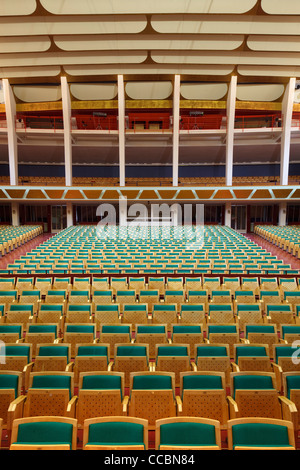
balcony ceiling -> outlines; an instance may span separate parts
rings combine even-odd
[[[162,0],[87,0],[0,0],[0,78],[8,78],[12,84],[20,85],[59,84],[61,75],[66,75],[69,83],[94,83],[115,81],[117,73],[123,74],[126,81],[168,81],[176,74],[181,74],[181,82],[221,83],[225,90],[232,74],[238,74],[238,83],[253,84],[274,84],[284,85],[291,76],[300,77],[300,0]],[[275,101],[281,98],[282,94],[274,90]],[[26,101],[19,89],[17,99]],[[165,93],[157,87],[158,97]],[[222,97],[222,88],[215,92]],[[76,93],[82,96],[82,90],[76,89]]]

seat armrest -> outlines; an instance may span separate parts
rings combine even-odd
[[[77,396],[73,396],[69,402],[67,406],[66,415],[71,418],[75,418],[76,414],[76,406],[78,399],[78,397]]]
[[[69,362],[71,363],[68,363],[66,367],[65,372],[73,372],[74,366],[74,362]]]
[[[15,419],[18,419],[23,417],[23,415],[24,405],[27,398],[27,396],[23,395],[21,395],[11,402],[8,409],[7,416],[7,429],[9,432],[12,428],[12,424]]]
[[[238,411],[238,406],[236,402],[231,396],[227,396],[227,399],[229,407],[230,419],[234,419],[238,417],[239,409]]]
[[[127,414],[127,409],[129,401],[129,396],[126,395],[123,400],[122,403],[122,410],[124,415],[126,416]]]
[[[234,362],[232,362],[231,365],[233,372],[240,372],[239,366]]]
[[[176,401],[178,413],[182,413],[182,401],[180,397],[178,396],[176,396]]]

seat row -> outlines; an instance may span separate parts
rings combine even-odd
[[[187,343],[172,343],[168,342],[156,343],[154,357],[150,359],[150,352],[151,343],[118,341],[117,337],[113,338],[111,333],[103,333],[103,339],[110,336],[114,344],[96,341],[83,343],[72,342],[35,343],[35,355],[33,359],[33,343],[3,343],[1,347],[1,357],[0,370],[14,370],[22,372],[23,388],[28,389],[29,376],[31,372],[51,371],[61,371],[74,372],[76,386],[78,382],[80,372],[89,371],[112,371],[125,372],[125,386],[129,386],[130,372],[147,371],[175,372],[175,386],[179,386],[180,372],[199,371],[224,372],[227,387],[229,383],[230,371],[259,371],[272,372],[276,375],[277,391],[282,389],[282,373],[289,371],[300,371],[299,360],[299,348],[293,344],[280,343],[272,345],[246,342],[230,343],[203,342],[192,346]]]
[[[148,430],[155,430],[156,449],[164,450],[163,445],[180,448],[193,446],[217,448],[221,448],[221,430],[227,430],[228,449],[234,448],[231,435],[233,423],[262,423],[288,427],[290,436],[279,442],[273,441],[275,429],[268,426],[261,428],[268,434],[263,437],[259,432],[259,426],[253,429],[254,434],[246,426],[250,446],[295,446],[294,438],[299,429],[299,411],[300,373],[284,373],[284,394],[280,394],[276,391],[274,374],[264,372],[230,373],[230,395],[226,391],[224,373],[185,372],[180,374],[180,386],[178,395],[174,386],[174,374],[170,372],[139,372],[130,374],[130,385],[127,392],[124,386],[124,374],[119,372],[87,372],[80,374],[80,384],[75,395],[73,373],[46,372],[30,374],[30,387],[23,396],[18,391],[19,374],[10,371],[6,373],[0,372],[1,394],[7,408],[0,422],[7,432],[8,441],[11,449],[23,448],[26,443],[41,448],[48,445],[69,444],[75,451],[78,429],[83,429],[83,449],[88,443],[96,448],[103,449],[112,446],[130,446],[139,444],[141,450],[148,448]],[[29,423],[76,422],[76,438],[71,445],[71,439],[59,443],[57,427],[56,436],[48,429],[41,427],[38,440],[34,441],[28,426],[26,441],[22,433],[18,436],[18,425]],[[87,428],[93,423],[115,423],[100,434],[97,439],[85,435]],[[133,439],[127,423],[139,423],[145,425],[142,439]],[[173,431],[168,433],[162,439],[160,425],[175,425]],[[201,434],[195,423],[205,424]],[[217,427],[211,436],[208,425]]]
[[[164,294],[166,290],[183,290],[187,292],[190,290],[206,290],[210,296],[212,290],[229,290],[233,297],[236,290],[253,290],[255,295],[259,295],[260,291],[278,290],[282,293],[286,291],[298,291],[300,278],[294,277],[237,277],[229,277],[211,276],[189,277],[149,276],[147,280],[145,276],[141,276],[129,277],[125,276],[117,277],[94,276],[80,277],[57,277],[53,276],[49,277],[18,277],[4,277],[0,278],[0,291],[17,290],[19,296],[23,290],[35,290],[40,291],[41,296],[45,296],[49,290],[66,290],[68,294],[71,290],[88,290],[91,296],[95,291],[108,290],[112,290],[113,294],[118,290],[135,290],[137,294],[142,290],[159,290],[160,295]]]

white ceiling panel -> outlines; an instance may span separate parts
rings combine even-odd
[[[0,53],[14,53],[35,52],[44,52],[48,50],[51,45],[51,41],[49,37],[45,36],[37,36],[33,37],[28,37],[25,42],[23,37],[0,37]]]
[[[145,16],[138,15],[134,16],[128,16],[124,17],[120,15],[106,16],[101,17],[97,16],[77,17],[72,17],[64,16],[60,17],[46,16],[20,17],[16,18],[12,17],[0,17],[0,36],[27,36],[44,35],[105,34],[125,34],[140,33],[147,26],[147,20]]]
[[[247,40],[247,44],[250,49],[254,51],[279,51],[296,52],[300,52],[300,36],[272,36],[268,37],[262,35],[258,36],[249,36]]]
[[[195,65],[182,66],[180,65],[168,65],[149,64],[135,65],[123,64],[125,65],[107,66],[87,65],[83,68],[77,65],[73,66],[64,66],[64,69],[67,74],[73,76],[84,76],[107,75],[114,75],[118,74],[129,75],[135,75],[152,74],[150,75],[166,74],[175,75],[173,74],[188,75],[204,75],[221,76],[228,75],[233,72],[234,66],[215,65],[213,66],[201,65],[203,66]]]
[[[142,34],[137,39],[136,35],[123,35],[119,37],[115,35],[95,36],[97,35],[65,36],[54,36],[54,43],[61,49],[67,51],[98,50],[155,50],[159,49],[178,50],[234,50],[241,46],[244,40],[244,35],[220,35],[216,36],[204,35],[189,35],[182,37],[175,35]]]
[[[47,77],[47,78],[52,77],[59,75],[61,71],[61,67],[57,66],[53,66],[47,67],[0,67],[0,78],[22,78]]]
[[[37,5],[36,0],[1,0],[0,3],[0,16],[8,16],[31,15],[36,9]]]
[[[128,96],[133,99],[167,99],[172,93],[173,89],[172,82],[156,81],[154,82],[130,82],[125,85],[125,90]]]
[[[219,15],[214,16],[210,15],[195,15],[191,16],[182,14],[184,15],[172,15],[168,17],[164,15],[153,15],[151,18],[151,24],[154,30],[160,33],[169,34],[175,33],[180,34],[237,34],[290,35],[299,35],[299,18],[296,16],[265,16],[245,15],[241,16],[233,15],[229,15],[225,16]]]
[[[62,95],[60,86],[29,86],[14,86],[13,89],[15,96],[20,100],[26,102],[48,102],[61,100]]]
[[[69,14],[70,15],[79,14],[83,15],[92,14],[114,14],[117,12],[120,14],[152,14],[157,13],[161,14],[176,13],[186,13],[190,14],[205,13],[215,14],[218,13],[230,13],[239,14],[247,12],[256,5],[257,0],[170,0],[152,0],[151,2],[148,0],[113,0],[109,1],[105,0],[87,0],[83,2],[82,0],[40,0],[43,7],[52,14],[59,15]]]
[[[91,53],[85,52],[80,52],[58,53],[54,52],[46,54],[33,53],[27,54],[10,54],[0,55],[0,67],[38,66],[49,65],[82,64],[80,65],[91,64],[111,64],[134,63],[142,63],[147,57],[147,52],[138,52],[134,51],[125,53],[121,52],[114,53],[106,52]]]
[[[241,65],[237,67],[237,70],[240,75],[247,76],[252,77],[250,76],[256,77],[254,76],[263,77],[296,77],[296,78],[300,77],[300,67],[288,66],[253,66]]]
[[[299,15],[300,13],[300,4],[299,0],[262,0],[261,2],[261,6],[264,11],[269,14],[276,15]]]
[[[176,51],[160,51],[158,52],[152,52],[151,55],[152,59],[157,63],[170,64],[218,64],[255,65],[269,65],[300,66],[300,55],[295,53],[283,53],[247,52],[240,51],[236,52],[210,52],[204,51],[200,54],[194,53],[191,51],[186,52]]]
[[[84,101],[85,100],[107,100],[114,99],[117,95],[118,91],[117,88],[117,84],[109,83],[91,83],[93,84],[85,83],[75,83],[70,85],[70,92],[76,99]]]
[[[227,94],[228,88],[227,84],[211,83],[183,83],[180,90],[181,94],[184,99],[193,100],[218,100],[222,98]]]
[[[247,84],[237,85],[237,91],[236,95],[238,100],[245,101],[258,101],[263,102],[270,101],[274,101],[280,98],[284,91],[284,85],[276,84],[251,84],[249,85]]]

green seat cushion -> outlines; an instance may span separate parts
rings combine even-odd
[[[245,334],[246,332],[246,337],[248,337],[248,334],[251,333],[276,333],[274,326],[270,325],[261,325],[257,324],[259,325],[248,325],[247,324]]]
[[[95,346],[91,345],[89,346],[79,346],[77,355],[80,356],[105,356],[107,357],[108,352],[106,346]]]
[[[40,311],[58,311],[62,313],[63,309],[63,307],[62,305],[50,304],[42,304],[40,307]]]
[[[124,305],[124,312],[127,311],[136,311],[147,312],[147,306],[145,305],[134,304],[132,305]]]
[[[172,389],[172,381],[170,376],[158,375],[139,375],[133,377],[133,383],[132,390],[168,390]]]
[[[222,382],[222,380],[220,376],[213,376],[202,374],[204,375],[189,375],[183,376],[183,391],[188,389],[189,390],[196,390],[219,389],[223,389]]]
[[[164,326],[160,325],[141,325],[137,327],[137,333],[149,334],[162,333],[166,333],[166,330]]]
[[[292,375],[290,376],[286,376],[287,395],[288,398],[290,398],[290,394],[291,390],[299,390],[300,388],[300,376],[294,375],[296,376]]]
[[[94,325],[83,325],[69,324],[68,326],[67,324],[66,332],[71,333],[95,333],[95,330]]]
[[[237,305],[237,312],[249,312],[247,311],[255,312],[259,312],[260,310],[260,309],[259,305],[241,304],[243,305]]]
[[[47,389],[45,390],[54,389],[65,389],[69,390],[69,396],[71,399],[71,378],[70,376],[52,375],[42,375],[40,376],[38,375],[33,377],[32,385],[31,388],[36,389]]]
[[[20,336],[18,337],[21,338],[22,329],[22,325],[16,325],[4,324],[0,324],[0,334],[2,333],[7,334],[12,333],[16,333]]]
[[[233,378],[234,396],[236,390],[261,390],[274,389],[271,376],[253,375],[246,375],[236,376]]]
[[[236,349],[236,356],[237,364],[240,357],[267,357],[266,349],[262,346],[257,346],[241,347],[237,346]]]
[[[121,334],[130,333],[130,326],[126,325],[103,325],[102,329],[102,333],[118,334],[121,333]]]
[[[197,349],[197,357],[227,357],[227,351],[225,346],[213,346],[209,347],[203,346],[204,347],[198,346]]]
[[[33,305],[29,304],[31,305],[15,304],[11,304],[10,307],[10,311],[21,311],[28,312],[32,313],[33,311]]]
[[[69,312],[76,311],[87,312],[91,312],[91,305],[71,304],[69,304],[68,309]]]
[[[283,326],[282,327],[282,337],[284,340],[285,334],[300,334],[300,326],[292,325],[285,325]]]
[[[89,375],[83,377],[82,386],[82,390],[121,390],[121,377],[112,375]]]
[[[225,304],[210,304],[209,307],[209,311],[231,311],[232,309],[231,305]]]
[[[145,356],[146,358],[147,354],[146,347],[142,346],[119,346],[117,349],[117,356],[121,356],[125,357],[130,356]]]
[[[6,345],[5,348],[5,352],[6,356],[26,356],[29,362],[30,358],[30,348],[29,346],[17,345],[18,346],[10,345]]]
[[[57,334],[57,326],[55,325],[49,325],[35,324],[31,324],[30,326],[29,324],[28,331],[30,333],[54,333],[56,338]]]
[[[180,346],[171,346],[169,347],[159,346],[157,350],[157,356],[188,356],[188,351],[186,347]]]
[[[157,304],[153,306],[153,312],[158,311],[176,311],[176,305],[161,304]]]
[[[181,312],[186,311],[199,311],[203,312],[204,310],[204,309],[203,305],[191,304],[182,304],[181,307]]]
[[[261,447],[265,446],[269,447],[278,446],[289,446],[288,431],[286,427],[272,424],[264,423],[246,423],[244,424],[237,424],[232,427],[232,432],[233,446],[244,446]]]
[[[68,348],[65,346],[57,346],[53,347],[49,346],[41,346],[39,350],[39,354],[37,355],[44,357],[49,357],[53,356],[58,357],[67,357],[68,359]]]
[[[19,378],[17,375],[11,374],[1,374],[0,372],[0,389],[14,389],[15,393],[15,398],[16,398],[18,394],[18,390]]]
[[[118,312],[119,310],[119,306],[117,305],[97,305],[96,307],[96,311],[103,311]]]
[[[18,430],[18,434],[16,443],[21,444],[42,444],[46,445],[55,444],[68,444],[72,449],[72,437],[73,427],[70,423],[47,422],[37,422],[33,423],[24,423],[19,425]]]
[[[179,422],[175,423],[164,424],[160,428],[160,445],[183,446],[203,446],[216,445],[215,434],[215,429],[213,425],[198,423]]]
[[[291,357],[297,350],[291,346],[284,346],[282,347],[275,347],[275,361],[278,362],[278,359],[281,357]]]
[[[185,334],[201,333],[201,326],[199,325],[174,325],[173,328],[173,334]]]
[[[94,423],[89,426],[88,444],[92,445],[144,445],[144,427],[140,424],[136,423],[118,422],[107,422],[103,423]]]
[[[237,333],[237,329],[236,325],[208,325],[208,336],[213,333]]]

